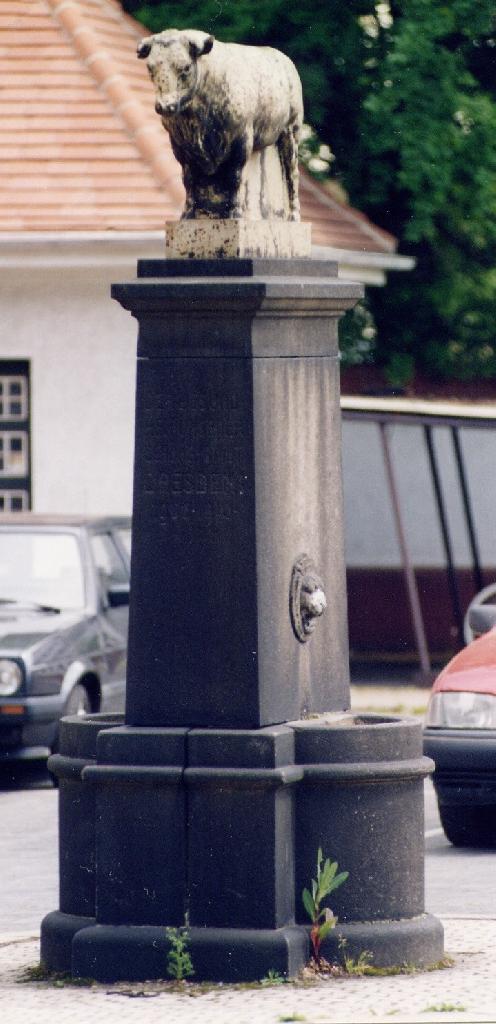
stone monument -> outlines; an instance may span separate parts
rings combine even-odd
[[[351,873],[332,903],[340,923],[324,942],[323,955],[336,957],[343,938],[351,957],[370,950],[376,964],[431,964],[442,957],[442,928],[423,909],[423,781],[433,764],[422,756],[421,724],[409,719],[354,715],[350,712],[340,460],[338,317],[360,297],[361,287],[338,280],[335,265],[309,258],[307,226],[299,224],[296,148],[302,113],[300,85],[291,62],[275,51],[223,45],[204,33],[168,31],[144,40],[139,48],[157,88],[157,106],[183,168],[188,200],[182,221],[167,229],[166,259],[139,261],[137,280],[113,286],[112,294],[139,322],[132,569],[126,714],[123,722],[97,715],[62,722],[60,752],[50,763],[60,782],[60,908],[42,922],[42,959],[49,968],[106,981],[164,977],[170,929],[187,925],[196,979],[245,980],[261,978],[271,969],[292,977],[309,957],[309,927],[300,893],[314,875],[318,847]]]

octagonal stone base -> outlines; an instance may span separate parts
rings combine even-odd
[[[370,715],[332,715],[258,730],[152,729],[118,725],[102,716],[64,720],[61,738],[62,753],[51,758],[50,768],[58,776],[61,812],[61,906],[42,923],[41,958],[48,969],[105,982],[166,978],[170,943],[167,928],[179,928],[189,919],[188,940],[196,981],[260,981],[270,970],[294,978],[310,956],[309,925],[300,894],[314,876],[318,846],[351,873],[346,883],[333,894],[332,907],[339,923],[326,939],[321,952],[332,962],[369,952],[373,966],[431,966],[443,957],[442,923],[424,911],[423,864],[423,781],[433,764],[421,754],[421,725],[416,720]],[[79,815],[83,827],[74,828]]]

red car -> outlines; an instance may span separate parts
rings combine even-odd
[[[452,659],[435,681],[428,706],[424,736],[424,751],[437,764],[433,778],[438,801],[441,823],[448,839],[456,846],[496,847],[496,604],[478,604],[476,598],[469,609],[468,620],[474,639]],[[494,599],[496,589],[493,585],[490,595]]]

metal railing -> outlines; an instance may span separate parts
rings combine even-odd
[[[469,428],[496,430],[496,406],[414,400],[399,398],[379,398],[364,396],[341,396],[342,417],[346,421],[358,421],[375,423],[379,432],[387,485],[399,549],[419,663],[422,672],[427,678],[431,671],[431,662],[416,578],[407,535],[401,497],[391,444],[391,427],[396,426],[415,426],[421,429],[427,454],[444,555],[449,592],[453,615],[459,637],[463,637],[464,616],[455,565],[453,543],[448,520],[446,495],[443,489],[438,457],[432,433],[435,427],[449,428],[467,539],[471,557],[473,578],[477,592],[484,584],[480,553],[464,457],[460,439],[460,429]]]

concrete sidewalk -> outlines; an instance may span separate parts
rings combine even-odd
[[[351,706],[353,711],[380,713],[398,715],[413,715],[417,717],[424,717],[430,693],[430,688],[407,684],[399,686],[389,685],[363,684],[351,684]]]
[[[453,957],[454,965],[444,970],[387,977],[346,977],[317,982],[308,987],[292,983],[248,987],[187,985],[181,992],[158,983],[106,985],[95,984],[85,987],[39,982],[19,983],[24,970],[38,963],[38,938],[13,936],[0,939],[0,1020],[5,1024],[115,1024],[245,1024],[277,1024],[282,1021],[300,1020],[310,1024],[339,1024],[395,1021],[399,1023],[449,1021],[496,1022],[496,977],[493,952],[496,944],[496,921],[487,919],[471,920],[445,920],[447,953]]]

